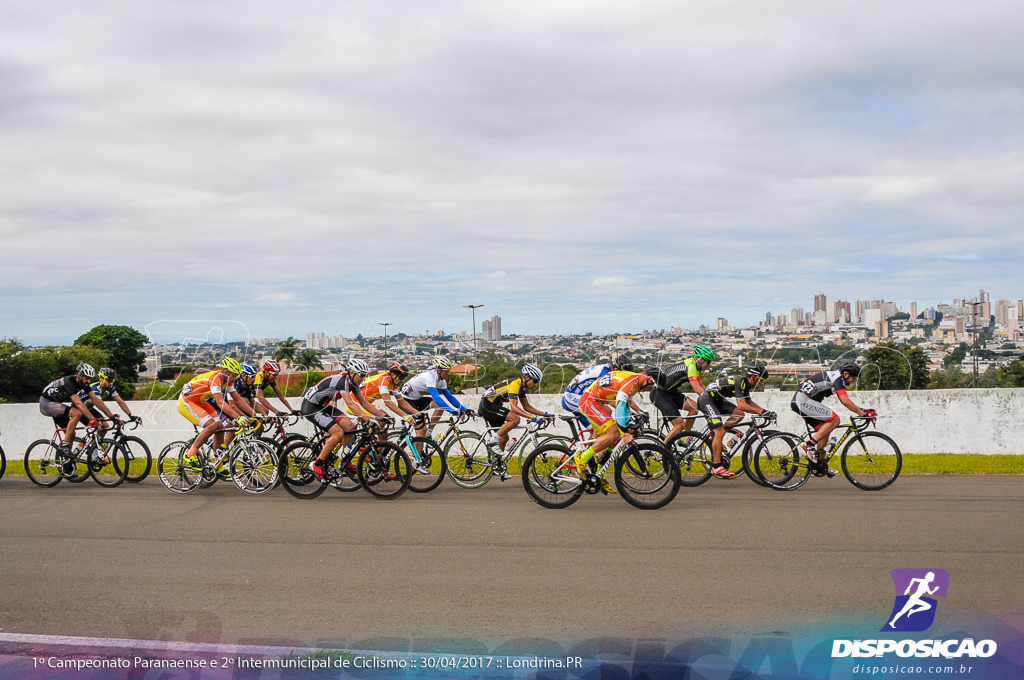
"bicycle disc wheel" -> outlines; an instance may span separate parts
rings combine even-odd
[[[419,455],[420,464],[429,469],[429,473],[415,471],[413,475],[410,490],[416,493],[424,493],[429,492],[437,488],[445,477],[447,467],[445,453],[432,439],[415,437],[411,440]],[[406,452],[415,466],[416,458],[412,452]]]
[[[364,489],[372,496],[379,499],[394,499],[399,497],[409,488],[413,476],[411,463],[407,454],[397,446],[389,442],[370,442],[360,456],[357,463],[357,472],[358,478]]]
[[[583,481],[577,476],[569,449],[557,443],[540,445],[529,453],[523,463],[521,474],[524,488],[531,499],[543,507],[553,509],[560,509],[568,507],[580,499],[583,491]]]
[[[624,500],[635,507],[642,509],[657,509],[665,506],[675,498],[681,485],[678,469],[670,452],[662,445],[646,441],[631,443],[615,462],[615,475],[616,487]]]
[[[258,439],[247,441],[239,441],[232,447],[233,451],[229,464],[231,469],[232,480],[241,491],[250,494],[262,494],[272,489],[276,485],[278,477],[278,458],[274,447]]]
[[[61,472],[61,464],[57,457],[56,447],[48,440],[41,439],[32,443],[26,451],[24,458],[24,467],[30,481],[41,487],[53,487],[63,479]]]
[[[774,489],[784,491],[796,489],[807,481],[811,471],[796,438],[784,433],[780,433],[765,438],[757,447],[754,454],[754,470],[758,478],[764,481],[767,486]]]
[[[705,461],[710,461],[711,452],[709,443],[703,439],[701,433],[692,430],[681,432],[670,439],[667,446],[676,461],[680,476],[680,482],[682,486],[695,487],[705,483],[711,476],[709,464],[705,464]]]
[[[101,486],[109,488],[115,487],[124,482],[129,468],[127,451],[118,442],[112,439],[102,439],[99,448],[91,448],[90,455],[90,463],[93,479]]]
[[[129,471],[124,481],[130,483],[139,483],[149,475],[152,465],[152,456],[148,445],[139,437],[127,435],[120,438],[119,442],[128,455]]]
[[[279,461],[279,477],[282,484],[288,493],[297,498],[304,499],[312,499],[322,494],[327,489],[327,484],[316,479],[312,470],[313,461],[319,456],[319,446],[315,447],[307,441],[296,441],[286,446],[284,452]]]
[[[484,485],[491,478],[493,471],[489,461],[490,453],[485,441],[477,433],[462,433],[454,439],[446,450],[447,460],[447,473],[454,483],[463,488],[478,488]]]
[[[844,448],[841,458],[842,471],[848,480],[856,487],[863,490],[881,490],[892,484],[900,474],[902,467],[902,455],[895,441],[886,435],[878,432],[860,432]]]
[[[183,462],[183,458],[188,450],[190,442],[184,441],[179,441],[166,445],[157,458],[156,473],[162,484],[170,491],[177,494],[186,494],[197,489],[202,479],[202,472],[194,469]]]

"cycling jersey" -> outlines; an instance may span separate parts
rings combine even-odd
[[[269,388],[273,388],[277,393],[277,380],[275,374],[261,370],[256,375],[253,384],[254,391],[260,391]]]
[[[309,388],[303,397],[305,401],[322,407],[333,401],[343,394],[352,393],[360,394],[360,388],[352,380],[352,375],[346,371],[324,378],[315,385]]]
[[[214,401],[214,395],[235,392],[235,387],[231,383],[228,377],[220,370],[214,370],[197,376],[184,386],[181,393],[181,398],[192,401]]]
[[[439,375],[440,371],[432,368],[415,376],[405,383],[401,391],[402,397],[415,407],[426,408],[426,400],[428,396],[439,406],[452,414],[465,409],[448,389],[446,380],[441,379]],[[419,407],[418,403],[424,406]]]
[[[563,395],[562,402],[563,409],[573,412],[578,412],[579,408],[580,397],[583,393],[594,381],[608,373],[611,369],[611,364],[602,364],[589,367],[578,374],[568,385]]]
[[[103,388],[100,382],[97,381],[86,388],[79,391],[79,396],[88,407],[92,407],[92,394],[97,394],[101,400],[105,401],[119,396],[115,387],[112,383],[109,388]]]
[[[629,418],[629,409],[628,404],[632,397],[639,392],[644,375],[623,371],[611,371],[591,383],[580,398],[579,410],[593,425],[595,434],[601,434],[615,423],[624,427]]]
[[[501,405],[509,399],[519,399],[527,394],[527,389],[524,383],[524,379],[521,377],[513,379],[508,379],[495,384],[487,388],[483,395],[483,399],[497,405]]]
[[[666,391],[678,391],[683,384],[700,380],[700,372],[696,364],[696,359],[691,357],[686,359],[682,362],[668,367],[664,372],[664,377],[665,386],[660,388]]]
[[[251,402],[255,397],[255,391],[256,389],[254,384],[247,384],[243,377],[239,376],[234,382],[235,391],[242,397]]]
[[[71,396],[79,393],[82,388],[78,383],[76,375],[69,375],[51,382],[43,389],[42,396],[48,400],[54,402],[66,402],[71,400]]]
[[[821,402],[827,397],[833,394],[840,396],[846,394],[846,384],[841,371],[826,371],[811,375],[800,385],[798,392],[815,401]]]
[[[712,400],[719,403],[723,402],[726,398],[745,399],[750,399],[751,388],[748,377],[737,378],[733,376],[725,376],[713,382],[706,387],[705,394]]]
[[[390,395],[392,389],[397,387],[397,382],[393,375],[389,372],[384,372],[365,378],[361,386],[362,392],[365,398],[369,401],[380,399]]]

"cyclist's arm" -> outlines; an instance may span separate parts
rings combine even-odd
[[[697,395],[702,395],[706,388],[699,377],[695,377],[691,376],[689,380],[690,385]]]
[[[736,398],[736,405],[739,410],[755,415],[759,415],[767,410],[759,406],[750,399],[748,398]]]
[[[275,384],[267,384],[274,392],[276,396],[284,405],[286,409],[290,411],[294,410],[290,405],[281,389]],[[257,394],[264,400],[265,400],[264,390],[257,390]],[[269,409],[275,410],[270,406],[268,401],[264,401],[264,405]]]
[[[355,399],[362,408],[363,411],[379,418],[388,416],[384,411],[383,411],[369,403],[361,392],[357,392],[355,395]]]
[[[349,413],[365,422],[371,420],[371,415],[369,410],[364,408],[357,397],[351,392],[345,392],[341,394],[344,403]]]
[[[132,418],[132,415],[126,403],[123,399],[119,394],[115,394],[114,399],[117,403],[123,412],[130,418]]]
[[[77,393],[73,393],[71,396],[72,405],[76,407],[83,414],[86,423],[93,419],[93,416]],[[109,411],[99,398],[99,396],[94,393],[92,398],[94,404],[98,402],[102,406],[101,410],[106,410],[109,418]]]
[[[864,411],[853,402],[845,391],[840,392],[842,393],[837,393],[838,398],[843,405],[858,416],[864,416]]]
[[[433,386],[428,386],[427,389],[436,405],[450,413],[456,414],[465,408],[450,392],[447,388],[439,389]],[[443,394],[445,398],[441,398]]]
[[[225,398],[223,392],[211,392],[213,400],[217,408],[231,418],[238,418],[241,414],[240,410],[235,407],[237,401],[233,400],[230,402]]]
[[[401,406],[396,399],[390,395],[382,395],[381,398],[387,408],[399,416],[404,418],[408,414]]]

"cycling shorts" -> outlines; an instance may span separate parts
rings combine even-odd
[[[723,427],[722,416],[731,416],[736,409],[735,405],[728,401],[724,400],[719,401],[710,396],[707,391],[697,399],[697,404],[698,410],[707,416],[707,424],[712,429],[717,429]]]
[[[70,420],[69,415],[71,411],[71,407],[66,404],[49,400],[45,397],[41,397],[39,401],[39,408],[42,415],[52,418],[57,428],[66,428]]]
[[[590,393],[585,393],[580,400],[579,413],[589,420],[592,426],[594,435],[599,436],[607,431],[612,427],[617,427],[611,408],[599,399],[595,398]]]
[[[829,407],[809,397],[805,393],[798,392],[794,397],[790,406],[792,410],[802,417],[805,423],[816,430],[823,424],[834,419],[838,419],[838,415]]]
[[[654,405],[662,414],[667,419],[673,419],[681,416],[681,409],[685,407],[686,403],[693,401],[685,395],[676,391],[668,391],[657,387],[650,397]]]
[[[302,415],[320,429],[325,432],[338,423],[343,419],[351,418],[350,416],[333,406],[328,406],[322,407],[314,403],[304,399],[301,405],[300,411]]]
[[[196,400],[179,397],[177,409],[179,413],[194,425],[204,429],[208,426],[211,421],[220,419],[221,415],[213,403],[205,400]]]
[[[478,413],[485,421],[489,426],[499,428],[504,425],[511,410],[506,406],[496,404],[485,398],[481,398]]]
[[[406,402],[414,409],[419,412],[421,412],[429,408],[433,402],[432,398],[429,394],[422,397],[414,399],[405,398]]]

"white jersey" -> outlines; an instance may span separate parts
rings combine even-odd
[[[584,391],[593,383],[611,370],[611,364],[600,364],[585,369],[578,374],[568,385],[563,395],[562,404],[564,409],[574,412],[578,411],[579,401]]]
[[[401,391],[402,396],[408,400],[417,400],[429,395],[428,388],[432,387],[439,391],[448,389],[446,380],[440,379],[438,369],[432,368],[413,377],[404,384]]]

